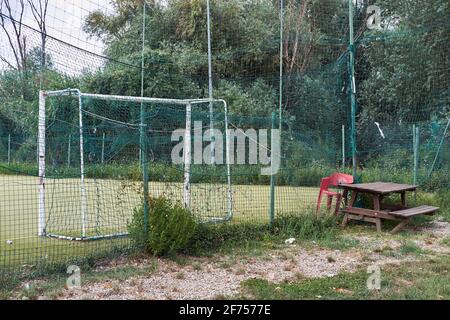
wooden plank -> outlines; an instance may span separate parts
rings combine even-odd
[[[344,205],[347,206],[348,204],[348,190],[346,189],[344,189],[343,193]]]
[[[392,204],[384,203],[381,206],[381,208],[384,212],[385,210],[390,211],[397,211],[401,210],[408,209],[408,207],[406,207],[400,204]]]
[[[355,204],[357,197],[358,193],[359,192],[356,191],[352,192],[352,193],[349,205],[351,207],[353,207],[354,203]]]
[[[352,214],[365,216],[377,218],[381,218],[391,220],[399,220],[399,218],[390,215],[390,212],[386,212],[373,210],[369,209],[352,207],[347,207],[342,210],[344,213],[348,213]]]
[[[394,234],[399,232],[400,231],[409,223],[410,219],[404,219],[406,220],[402,220],[391,232],[391,234]]]
[[[373,207],[375,211],[380,211],[381,205],[380,195],[376,194],[374,194],[372,195],[373,201]]]
[[[393,211],[388,214],[390,214],[394,216],[403,217],[409,217],[426,214],[430,214],[435,212],[440,208],[436,207],[424,205],[421,206],[407,209],[397,211]]]
[[[414,191],[417,187],[414,185],[400,184],[385,182],[372,182],[374,183],[350,184],[341,184],[338,186],[344,189],[353,190],[361,192],[379,194],[385,195],[391,193],[396,193],[408,191]]]
[[[341,225],[343,228],[346,227],[348,221],[348,217],[349,215],[350,214],[346,213],[345,212],[343,220]]]
[[[358,215],[348,214],[348,220],[352,220],[359,221],[375,223],[380,219],[378,218],[376,218],[364,216]]]

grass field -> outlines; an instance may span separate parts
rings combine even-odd
[[[0,177],[0,266],[15,266],[19,264],[35,264],[39,262],[58,261],[62,259],[110,250],[115,246],[127,246],[130,242],[126,239],[113,239],[81,242],[38,237],[38,177],[5,175]],[[122,180],[86,179],[85,190],[87,212],[86,219],[87,235],[94,235],[127,232],[126,226],[133,213],[133,209],[142,203],[139,183]],[[81,191],[79,179],[47,179],[45,187],[46,207],[46,232],[69,236],[81,236]],[[267,223],[269,214],[270,187],[261,185],[233,185],[233,222],[238,223],[244,222]],[[227,186],[222,184],[193,184],[191,188],[191,208],[195,214],[205,219],[226,217],[227,212]],[[293,187],[281,186],[276,188],[276,213],[299,213],[304,212],[315,205],[318,189],[309,187]],[[182,183],[150,182],[150,191],[153,196],[165,195],[173,200],[182,202],[183,198]]]

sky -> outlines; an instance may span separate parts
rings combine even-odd
[[[89,37],[83,30],[83,24],[86,17],[89,13],[98,10],[111,14],[113,10],[112,6],[108,0],[49,0],[47,15],[47,34],[52,37],[88,51],[97,54],[102,54],[104,49],[104,44],[98,39]],[[79,57],[74,56],[75,50],[58,42],[49,40],[48,44],[55,66],[59,69],[71,73],[79,73],[82,69],[98,67],[99,60],[85,54],[80,54]],[[0,29],[0,55],[10,61],[13,61],[12,53],[4,31]],[[24,0],[26,7],[22,22],[26,25],[38,29],[27,0]],[[39,35],[24,27],[24,34],[27,33],[28,49],[33,46],[38,45]],[[9,0],[14,15],[17,16],[20,12],[20,0]],[[32,0],[37,5],[39,0]],[[6,66],[0,64],[0,69]],[[5,12],[5,7],[1,12]],[[6,27],[11,28],[11,24]]]

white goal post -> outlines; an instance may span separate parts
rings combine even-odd
[[[83,125],[83,98],[88,98],[106,101],[165,104],[184,106],[186,113],[186,123],[183,153],[184,163],[184,174],[183,191],[184,205],[189,209],[191,200],[191,183],[190,179],[191,173],[191,162],[192,158],[191,151],[192,109],[195,105],[208,103],[211,104],[215,102],[223,104],[224,119],[226,132],[225,136],[226,160],[226,183],[227,211],[226,215],[222,217],[210,218],[211,222],[223,222],[231,220],[233,216],[232,201],[231,175],[230,140],[228,126],[228,113],[226,100],[220,99],[212,99],[208,98],[200,99],[173,99],[142,97],[95,94],[82,92],[78,89],[66,89],[54,91],[39,91],[38,146],[39,201],[38,206],[38,235],[69,240],[90,240],[126,236],[127,232],[105,234],[90,236],[87,231],[88,227],[87,214],[87,202],[85,186],[85,175]],[[79,125],[80,179],[80,215],[79,220],[81,225],[80,236],[73,236],[51,233],[47,231],[46,200],[45,190],[46,176],[46,99],[53,97],[63,97],[65,96],[72,96],[78,100]],[[144,126],[141,122],[140,126]]]

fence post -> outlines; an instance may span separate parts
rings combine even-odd
[[[141,165],[143,178],[143,191],[144,195],[143,197],[144,201],[143,205],[144,217],[144,233],[145,231],[144,240],[146,237],[148,229],[149,211],[149,180],[148,173],[147,150],[146,128],[145,121],[145,109],[144,104],[145,103],[141,102],[140,109],[140,137],[139,160],[139,164]],[[141,65],[141,99],[144,95],[144,61],[145,41],[146,9],[146,5],[144,1],[143,5],[142,26],[142,42]]]
[[[101,160],[101,164],[105,163],[104,162],[104,156],[105,140],[105,133],[103,133],[102,142],[102,147]]]
[[[413,126],[413,151],[414,155],[413,174],[413,184],[416,185],[417,183],[418,168],[419,160],[418,162],[419,154],[419,128],[414,123]]]
[[[208,53],[208,95],[211,100],[213,97],[213,92],[212,71],[212,60],[211,37],[211,29],[210,2],[211,1],[207,0],[207,31]],[[213,131],[214,127],[213,106],[212,100],[209,103],[210,131],[212,133],[210,134],[211,142],[211,162],[213,166],[215,162],[215,139]]]
[[[414,161],[413,180],[413,184],[417,186],[417,179],[419,163],[419,127],[414,124],[413,125],[413,143]],[[417,191],[415,191],[414,194],[414,199],[416,202],[417,196]]]
[[[10,165],[10,160],[11,144],[11,136],[9,133],[8,138],[8,165]]]
[[[79,142],[80,154],[80,177],[81,205],[81,218],[82,236],[83,238],[87,236],[87,231],[88,227],[87,225],[88,221],[87,216],[87,202],[85,182],[84,149],[84,135],[83,130],[84,132],[83,121],[83,98],[80,92],[78,96],[79,110],[79,132],[80,138]]]
[[[271,227],[273,223],[275,215],[275,173],[271,171],[270,186],[270,202],[269,217],[269,221]],[[276,113],[272,111],[272,115],[271,124],[272,130],[274,130],[276,126]],[[272,166],[273,159],[272,154],[273,150],[271,150],[271,164]]]
[[[183,186],[184,194],[184,205],[186,208],[190,208],[190,195],[191,197],[190,190],[190,170],[192,156],[191,151],[191,133],[192,127],[191,123],[192,113],[192,107],[190,101],[186,106],[186,122],[184,140],[184,146],[183,150],[184,154],[184,182]]]
[[[342,170],[345,171],[345,125],[342,125]]]
[[[38,163],[39,185],[39,194],[38,235],[43,237],[46,233],[45,227],[46,223],[45,200],[45,153],[46,149],[45,138],[46,121],[45,104],[45,95],[44,91],[40,90],[39,93],[39,108],[38,131]]]
[[[357,172],[357,168],[356,135],[356,91],[355,68],[355,53],[354,36],[353,13],[353,0],[348,0],[349,18],[349,74],[350,78],[349,78],[351,90],[350,89],[351,112],[351,137],[352,159],[352,174],[356,179]]]
[[[71,134],[69,134],[68,145],[68,152],[67,165],[68,169],[70,167],[71,149]]]

